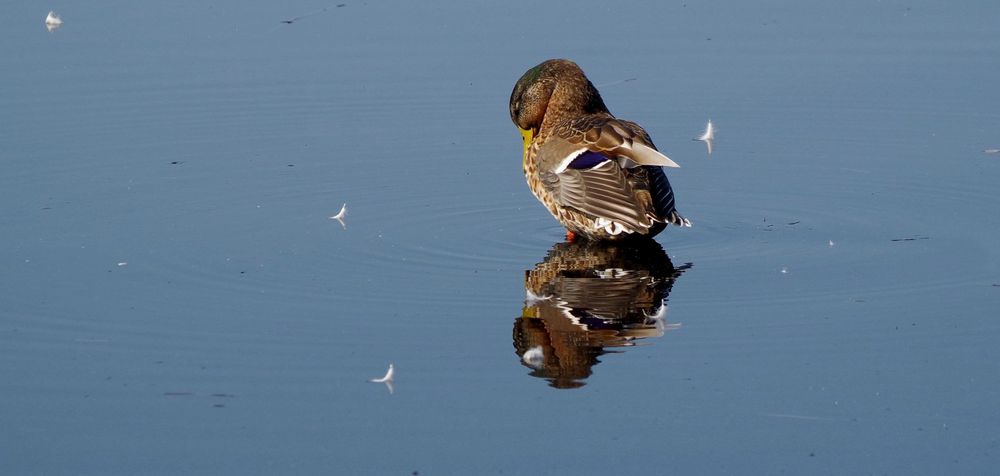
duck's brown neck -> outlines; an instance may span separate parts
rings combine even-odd
[[[577,80],[557,83],[549,98],[542,123],[538,131],[547,130],[567,118],[598,114],[605,114],[612,117],[598,91],[584,76]]]

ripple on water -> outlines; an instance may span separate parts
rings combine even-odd
[[[962,210],[962,216],[986,216],[991,191],[985,183],[940,176],[931,180],[918,177],[820,168],[805,181],[779,190],[740,190],[705,195],[691,212],[695,227],[689,230],[677,230],[663,238],[673,257],[697,263],[689,283],[700,273],[712,272],[711,287],[719,292],[710,296],[684,296],[692,302],[753,304],[822,301],[860,301],[953,287],[985,285],[992,277],[985,263],[992,252],[962,219],[947,220],[948,210]]]

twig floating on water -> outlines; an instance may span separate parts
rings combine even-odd
[[[898,238],[890,240],[893,242],[914,241],[919,240],[925,240],[929,239],[929,237],[923,236],[916,236],[914,237]]]
[[[624,79],[601,84],[596,86],[596,87],[601,88],[629,82],[637,80],[637,78],[633,77],[632,78],[628,78]]]
[[[315,15],[325,12],[328,8],[324,8],[304,15],[285,20],[281,20],[280,23],[291,24],[299,20]],[[342,5],[338,5],[339,8]]]
[[[323,9],[319,10],[300,16],[296,17],[286,20],[281,20],[280,23],[291,24],[301,19],[302,19],[325,12],[329,9],[324,7]],[[335,8],[341,8],[346,6],[346,3],[336,4]]]
[[[831,418],[819,417],[815,416],[805,415],[792,414],[776,413],[762,413],[759,415],[763,416],[777,418],[783,418],[805,420],[810,420],[825,421],[834,420]]]

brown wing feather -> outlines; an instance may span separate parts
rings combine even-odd
[[[612,157],[619,156],[626,157],[640,165],[677,167],[677,164],[657,150],[645,130],[637,124],[629,121],[620,120],[609,115],[597,114],[558,124],[553,132],[553,138],[561,139],[575,145],[587,148],[596,152],[605,153]]]
[[[633,231],[643,231],[652,225],[650,214],[636,199],[636,194],[628,183],[625,172],[614,160],[595,168],[584,170],[568,169],[560,174],[549,173],[542,179],[545,186],[561,206],[572,208],[591,216],[604,218],[626,226]]]
[[[641,165],[645,161],[634,153],[642,146],[656,151],[648,134],[637,124],[604,115],[592,115],[560,124],[538,148],[535,157],[536,170],[543,186],[559,206],[573,209],[593,218],[603,218],[620,224],[635,232],[644,233],[658,222],[677,222],[680,217],[674,209],[673,193],[660,166],[646,166],[624,169],[618,160],[611,160],[597,167],[586,169],[567,168],[566,164],[586,149],[597,152],[610,158],[626,157]]]

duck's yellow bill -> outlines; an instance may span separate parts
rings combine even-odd
[[[533,132],[530,128],[529,130],[519,128],[523,139],[524,152],[526,155],[527,149],[528,149],[533,138]]]

